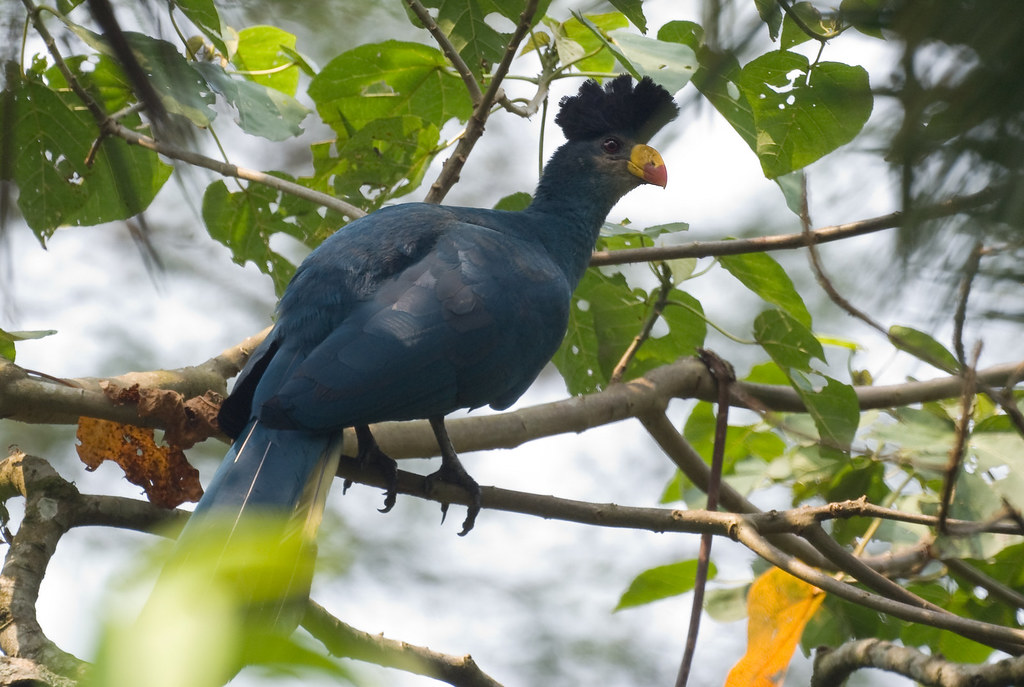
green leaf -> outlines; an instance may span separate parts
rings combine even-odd
[[[561,64],[567,64],[591,53],[597,53],[592,56],[575,63],[574,67],[583,72],[612,72],[615,67],[615,56],[606,47],[607,43],[605,39],[608,32],[628,26],[628,19],[622,14],[616,12],[603,14],[591,14],[585,15],[590,26],[586,25],[574,16],[555,28],[555,44]],[[596,27],[599,31],[595,33],[591,27]]]
[[[335,193],[364,208],[379,208],[386,200],[411,192],[420,184],[430,162],[436,153],[439,134],[437,127],[415,116],[408,115],[377,120],[365,126],[338,146],[334,155],[325,147],[313,147],[315,177],[308,182],[316,189],[328,183]]]
[[[424,5],[438,9],[436,20],[438,26],[447,36],[469,68],[478,79],[494,64],[502,58],[509,35],[496,30],[486,21],[489,16],[496,13],[515,23],[519,18],[523,8],[521,3],[516,0],[427,0]],[[534,15],[534,24],[542,17],[545,10],[539,6]]]
[[[223,28],[219,15],[213,0],[174,0],[174,5],[179,8],[194,25],[202,31],[222,54],[227,55],[228,51],[222,36]]]
[[[233,78],[218,64],[211,62],[195,63],[195,69],[202,75],[211,88],[220,94],[234,107],[237,114],[235,120],[243,131],[273,141],[281,141],[301,134],[303,130],[300,124],[310,111],[295,99],[271,87],[245,79]]]
[[[517,192],[506,196],[501,199],[495,204],[494,209],[508,211],[520,211],[525,209],[532,203],[532,195],[525,192]]]
[[[424,45],[394,41],[386,41],[379,44],[364,45],[343,53],[330,61],[312,81],[308,92],[323,120],[343,139],[375,120],[413,114],[440,129],[452,117],[465,122],[472,113],[472,104],[460,78],[449,72],[444,56],[438,50]]]
[[[641,290],[630,288],[621,272],[609,276],[592,269],[586,271],[572,298],[567,335],[553,361],[566,383],[569,393],[576,395],[589,393],[605,388],[614,368],[635,336],[640,332],[646,312],[647,294]]]
[[[781,8],[776,0],[754,0],[759,15],[768,27],[770,39],[774,42],[779,36],[779,31],[782,23],[783,17]]]
[[[749,253],[720,257],[720,264],[745,286],[770,304],[780,307],[806,327],[811,327],[811,316],[788,275],[778,262],[765,253]]]
[[[13,140],[15,153],[11,176],[19,188],[18,205],[28,223],[42,243],[61,225],[88,225],[130,218],[147,208],[172,171],[171,167],[161,162],[155,153],[137,146],[130,146],[121,139],[105,137],[96,149],[92,166],[83,164],[98,133],[90,114],[83,109],[71,110],[57,94],[39,83],[18,82],[8,85],[14,96],[4,100],[6,107],[13,108],[13,118],[3,117],[7,121],[13,121]],[[125,121],[129,126],[141,123],[136,117]]]
[[[621,65],[637,80],[647,75],[672,93],[681,89],[690,79],[698,66],[697,60],[693,50],[687,45],[648,38],[623,30],[607,34],[581,13],[574,13],[575,17],[597,37],[618,60]]]
[[[610,4],[621,13],[643,33],[647,33],[647,23],[643,11],[642,4],[642,0],[609,0]]]
[[[703,45],[703,29],[693,22],[673,21],[664,25],[658,32],[658,40],[676,42],[689,46],[696,54],[700,65],[692,77],[693,84],[726,120],[749,146],[756,151],[757,136],[752,109],[737,83],[741,72],[739,62],[731,53],[715,53]]]
[[[302,241],[308,241],[320,225],[321,219],[316,205],[258,184],[252,184],[242,191],[230,193],[224,181],[217,181],[208,186],[203,198],[202,215],[211,236],[232,250],[232,260],[239,264],[252,261],[260,270],[272,278],[277,293],[281,294],[294,273],[295,266],[283,256],[270,249],[270,240],[274,233],[288,234]]]
[[[205,86],[205,82],[172,43],[127,30],[125,36],[140,65],[146,73],[168,112],[186,117],[197,126],[206,127],[214,120],[216,113],[211,107],[215,99]],[[104,37],[80,26],[70,24],[69,29],[100,53],[110,56],[115,54]]]
[[[694,49],[682,44],[663,41],[638,35],[627,30],[618,30],[609,34],[613,45],[617,48],[616,55],[628,70],[639,76],[648,76],[672,93],[679,91],[688,83],[699,66]]]
[[[941,344],[928,334],[914,328],[897,325],[892,325],[889,330],[890,341],[899,349],[905,351],[947,373],[955,374],[960,366],[955,356]]]
[[[848,451],[859,424],[860,410],[856,394],[852,387],[827,376],[827,384],[818,391],[803,390],[799,385],[794,384],[816,426],[825,449],[837,449],[844,452]]]
[[[626,372],[624,379],[635,379],[658,367],[675,362],[681,357],[695,355],[698,348],[703,347],[707,333],[707,327],[702,306],[698,300],[689,294],[678,289],[671,289],[668,295],[668,303],[662,312],[660,322],[656,324],[651,336],[641,344],[632,362]],[[659,326],[667,326],[668,332],[659,333]],[[648,298],[653,301],[657,296],[653,292]]]
[[[754,337],[776,364],[783,368],[790,368],[806,372],[811,372],[810,362],[813,357],[825,362],[824,351],[820,343],[806,326],[786,311],[775,309],[762,312],[754,321]]]
[[[656,567],[640,573],[631,583],[620,599],[614,610],[616,611],[649,603],[685,593],[693,589],[697,567],[697,560],[690,560]],[[709,566],[708,579],[713,579],[718,571],[713,563]]]
[[[862,67],[824,61],[810,67],[806,57],[793,52],[775,51],[761,56],[747,64],[741,71],[738,83],[751,108],[757,135],[756,151],[766,177],[774,178],[806,166],[851,140],[862,128],[871,112],[873,103],[867,73]]]
[[[84,164],[90,141],[95,139],[99,132],[86,118],[68,108],[57,94],[39,83],[18,81],[8,85],[8,93],[13,93],[13,97],[4,98],[5,111],[1,120],[13,123],[10,150],[15,151],[11,172],[12,178],[19,188],[18,205],[25,219],[40,241],[44,243],[58,226],[68,223],[74,215],[88,200],[88,191],[81,182],[88,171]]]
[[[292,57],[296,43],[295,35],[274,26],[257,26],[244,29],[240,31],[237,51],[231,56],[231,63],[239,70],[249,72],[270,72],[245,74],[245,77],[258,84],[281,92],[289,96],[295,96],[299,80],[299,70]]]
[[[12,362],[15,360],[15,342],[33,339],[40,339],[55,334],[57,330],[14,331],[10,332],[0,329],[0,356]]]

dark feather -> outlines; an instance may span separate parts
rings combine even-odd
[[[632,78],[628,75],[621,75],[605,84],[604,88],[593,79],[588,80],[581,86],[577,95],[563,97],[555,121],[561,127],[566,138],[571,141],[589,140],[612,132],[626,134],[636,142],[646,142],[663,126],[677,116],[678,108],[673,101],[671,94],[648,77],[641,79],[634,88]]]

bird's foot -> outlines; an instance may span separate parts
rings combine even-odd
[[[444,460],[440,469],[425,477],[425,484],[428,494],[432,491],[436,482],[440,481],[464,488],[469,494],[469,503],[466,517],[462,525],[462,529],[458,534],[463,537],[474,527],[476,518],[481,509],[481,489],[479,485],[468,473],[457,459],[453,461]],[[450,504],[443,501],[441,506],[443,524]]]
[[[389,512],[395,505],[397,498],[397,462],[381,450],[367,428],[356,428],[358,443],[357,453],[355,457],[363,467],[375,467],[385,478],[386,486],[384,506],[378,510],[383,513]],[[352,480],[346,479],[343,484],[343,493],[351,486]]]

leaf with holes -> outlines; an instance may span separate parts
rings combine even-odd
[[[596,270],[587,270],[572,298],[567,334],[553,361],[566,383],[569,392],[574,395],[590,393],[605,388],[616,365],[642,327],[647,308],[647,295],[643,290],[630,288],[621,272],[608,276]]]
[[[787,51],[774,51],[758,57],[742,68],[737,82],[751,108],[757,137],[755,149],[766,177],[774,178],[806,166],[851,140],[859,133],[871,112],[873,103],[867,72],[862,67],[830,62],[820,62],[811,67],[805,56]]]
[[[467,121],[472,111],[472,105],[461,79],[449,70],[449,65],[441,52],[428,46],[396,41],[386,41],[378,44],[364,45],[345,52],[332,59],[312,80],[308,92],[324,122],[332,127],[342,141],[374,120],[410,115],[421,118],[439,128],[452,118]]]

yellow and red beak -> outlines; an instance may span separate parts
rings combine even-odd
[[[642,144],[638,144],[632,147],[628,168],[631,173],[641,179],[646,183],[655,184],[665,189],[667,183],[667,169],[660,154],[652,147]]]

